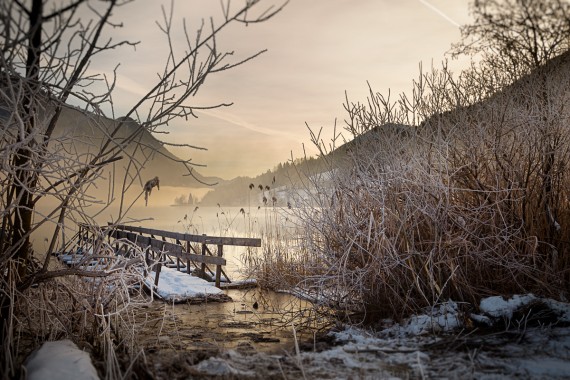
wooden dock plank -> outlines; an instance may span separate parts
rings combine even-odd
[[[112,231],[112,237],[119,239],[126,239],[128,240],[142,249],[145,249],[149,247],[158,252],[163,252],[168,255],[184,260],[188,260],[213,265],[226,265],[227,261],[222,257],[192,254],[185,251],[183,246],[153,238],[142,236],[119,230]]]

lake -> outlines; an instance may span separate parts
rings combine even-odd
[[[167,312],[170,317],[165,319],[165,331],[161,332],[169,337],[158,341],[154,330],[150,329],[142,334],[150,345],[159,349],[163,346],[176,347],[176,351],[197,350],[204,349],[203,345],[221,345],[227,348],[234,348],[248,345],[257,350],[268,351],[278,351],[291,346],[294,340],[292,330],[294,324],[301,336],[306,339],[310,334],[309,330],[300,328],[311,324],[311,303],[288,294],[278,293],[256,289],[226,291],[233,300],[225,303],[183,304],[167,304],[163,302],[153,302],[147,311],[158,316]],[[176,232],[216,236],[261,238],[263,242],[268,236],[272,236],[272,231],[278,224],[281,231],[294,230],[294,218],[290,210],[285,208],[263,207],[205,207],[190,205],[173,206],[149,202],[149,207],[134,207],[122,223]],[[255,248],[224,246],[224,256],[228,263],[224,269],[232,281],[245,278],[243,259],[245,255],[257,255],[264,248]],[[44,226],[34,238],[34,244],[39,253],[48,245],[42,238],[54,227]],[[110,211],[107,216],[99,215],[98,220],[101,226],[112,220]],[[68,240],[72,234],[68,233]],[[256,302],[258,307],[254,308]]]
[[[133,225],[176,232],[196,234],[206,234],[212,236],[261,238],[263,243],[277,227],[283,233],[288,230],[291,234],[295,229],[295,218],[287,208],[267,207],[243,207],[206,207],[185,205],[183,206],[157,206],[133,209],[127,222]],[[224,246],[224,256],[228,262],[225,270],[232,280],[242,278],[243,258],[244,254],[253,255],[260,252],[261,248]],[[152,217],[151,221],[141,219]]]

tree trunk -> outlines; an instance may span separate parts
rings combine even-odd
[[[16,172],[15,191],[15,201],[17,205],[13,218],[13,231],[11,243],[14,250],[13,256],[18,262],[18,272],[20,279],[25,275],[31,249],[29,234],[31,230],[34,204],[32,193],[37,183],[38,175],[34,169],[35,164],[33,154],[34,149],[37,145],[37,141],[32,138],[27,144],[20,147],[15,155],[13,166]],[[26,67],[26,93],[24,97],[22,120],[27,121],[24,135],[19,137],[22,142],[31,135],[37,132],[36,117],[36,101],[35,97],[39,95],[40,90],[39,83],[40,58],[42,39],[42,24],[43,0],[33,0],[32,7],[29,17],[29,31]]]
[[[17,205],[12,216],[12,234],[4,237],[11,240],[11,257],[16,259],[16,273],[10,273],[4,274],[8,289],[0,298],[0,344],[3,349],[0,358],[2,366],[13,363],[6,359],[11,356],[14,348],[10,339],[13,327],[12,308],[16,301],[17,292],[15,288],[25,275],[27,270],[31,248],[29,235],[32,227],[32,222],[34,203],[32,194],[38,180],[38,174],[34,169],[36,158],[33,153],[37,143],[34,139],[30,139],[17,150],[12,164],[15,170],[16,179],[10,193],[14,195],[13,200]],[[13,112],[22,112],[22,118],[25,122],[24,131],[20,133],[19,140],[25,142],[29,135],[37,132],[35,98],[40,94],[39,78],[42,35],[43,0],[33,0],[32,8],[29,14],[28,46],[27,50],[25,94],[22,107],[13,110]],[[5,375],[14,375],[15,368],[11,364],[9,368],[4,368],[1,373]],[[14,266],[9,266],[9,272],[13,271]]]

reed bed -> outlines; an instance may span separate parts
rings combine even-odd
[[[568,96],[570,85],[567,56],[515,83],[483,91],[480,82],[488,80],[472,72],[456,78],[444,69],[421,75],[415,84],[413,100],[403,96],[396,103],[372,91],[366,103],[346,103],[347,118],[345,129],[353,140],[338,149],[327,149],[319,136],[313,135],[314,143],[321,148],[321,160],[329,165],[326,173],[303,173],[308,182],[298,197],[305,203],[294,209],[298,221],[297,240],[281,240],[279,227],[264,249],[264,255],[257,267],[269,286],[296,289],[339,309],[350,311],[354,321],[374,322],[384,317],[401,318],[421,309],[450,299],[475,304],[484,296],[529,293],[566,300],[570,286],[570,206],[568,202],[570,185],[567,163],[570,159]]]

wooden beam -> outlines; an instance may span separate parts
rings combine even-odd
[[[159,259],[157,265],[156,263],[155,272],[155,287],[158,287],[159,279],[161,271],[162,265],[161,261],[161,256],[159,253]]]
[[[206,258],[206,253],[207,247],[205,243],[202,243],[202,249],[201,256],[204,258]],[[201,270],[201,275],[205,275],[206,265],[205,261],[201,261],[202,265],[201,266],[200,272]]]
[[[181,246],[177,246],[171,243],[168,243],[168,247],[165,246],[165,252],[167,255],[179,258],[183,260],[189,260],[206,264],[219,265],[226,265],[226,260],[215,256],[206,256],[187,253]]]
[[[220,265],[216,265],[215,282],[215,286],[219,288],[220,287],[221,271],[221,267]],[[223,256],[223,245],[218,245],[218,253],[217,257],[222,258]]]
[[[153,238],[132,234],[128,232],[118,230],[113,232],[113,236],[117,239],[127,239],[142,249],[150,248],[153,252],[160,252],[164,251],[164,253],[170,256],[184,260],[189,260],[206,264],[219,265],[226,265],[226,261],[225,259],[213,256],[193,254],[186,252],[183,246]],[[129,238],[133,238],[136,237],[135,241],[133,241]]]
[[[140,233],[175,239],[181,241],[185,241],[210,244],[217,244],[239,246],[261,247],[261,239],[255,238],[227,237],[222,237],[181,233],[174,232],[140,227],[122,225],[119,225],[112,227],[118,230]]]

